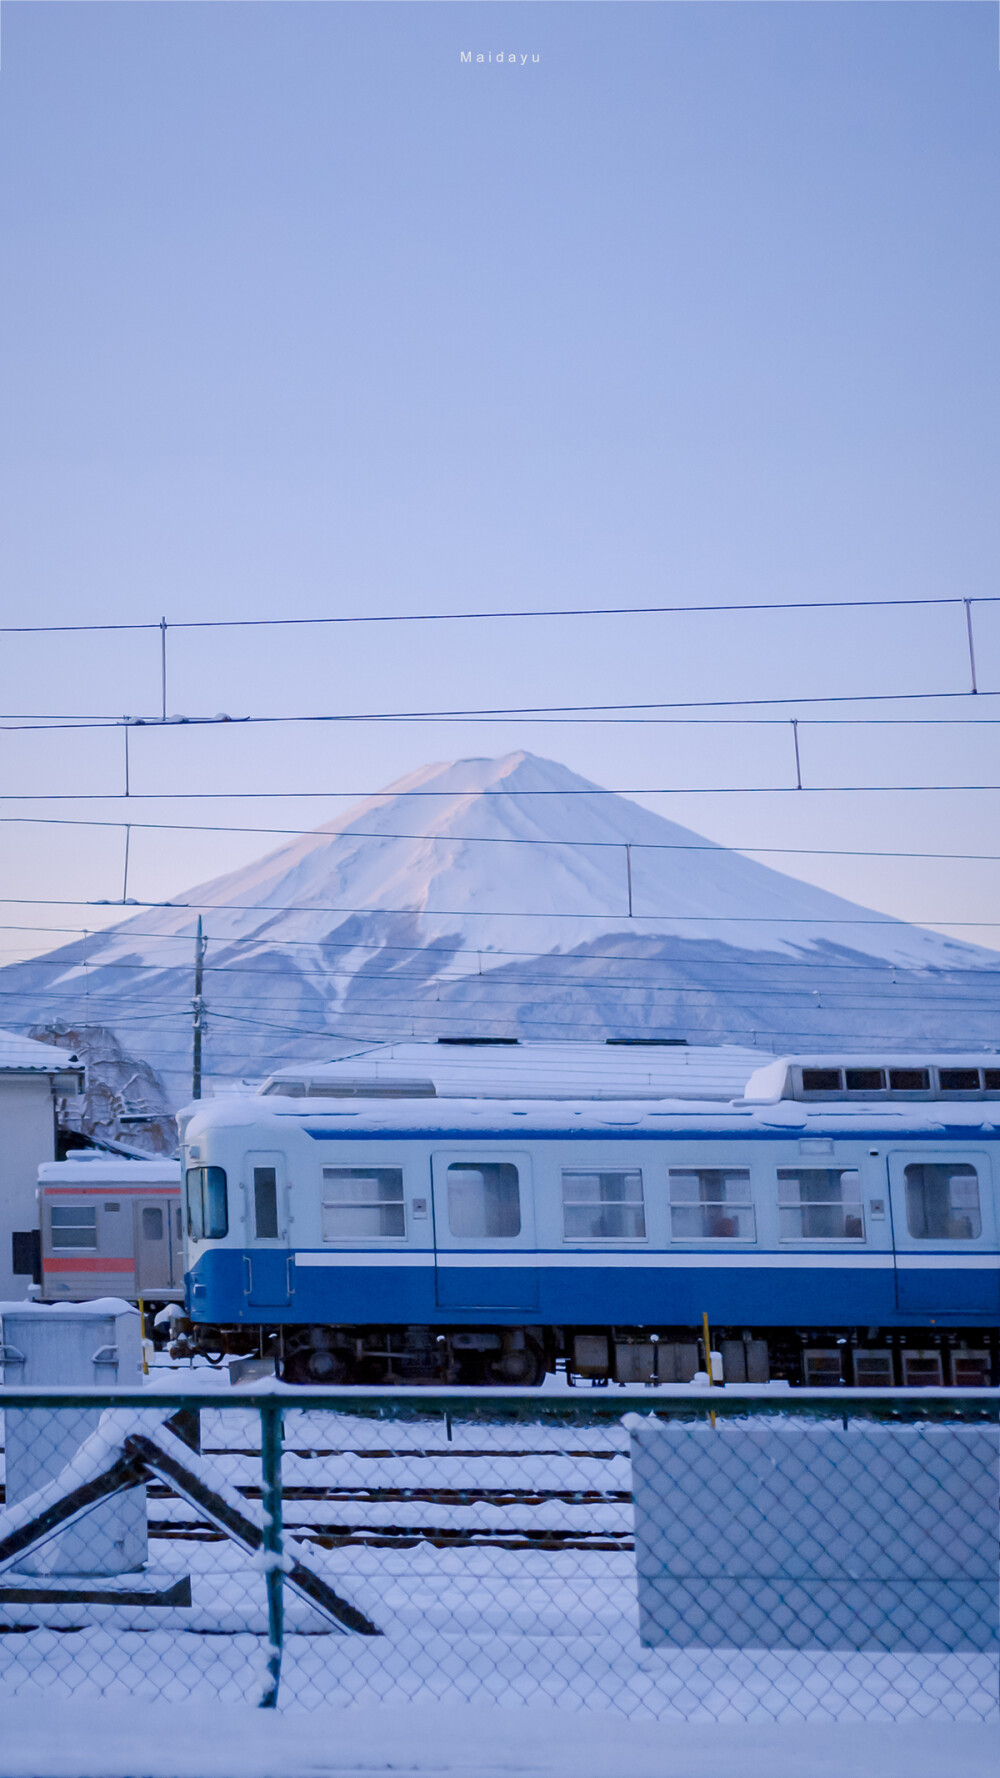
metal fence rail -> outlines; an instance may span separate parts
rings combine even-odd
[[[544,1703],[663,1719],[980,1720],[998,1717],[998,1527],[1000,1391],[579,1389],[569,1392],[287,1388],[163,1389],[2,1390],[8,1486],[0,1519],[0,1693],[230,1699],[298,1709],[384,1700]]]

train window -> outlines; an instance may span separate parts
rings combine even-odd
[[[80,1248],[97,1250],[96,1208],[72,1205],[68,1206],[52,1206],[51,1211],[51,1239],[53,1248]]]
[[[189,1168],[186,1173],[186,1185],[188,1232],[191,1240],[222,1239],[228,1233],[228,1212],[227,1179],[224,1169],[210,1166]]]
[[[141,1219],[141,1232],[143,1240],[162,1240],[164,1236],[164,1218],[162,1208],[157,1206],[147,1206],[142,1208]]]
[[[450,1235],[462,1238],[510,1238],[520,1234],[521,1222],[518,1168],[512,1163],[485,1162],[474,1164],[450,1163],[447,1170],[448,1221]]]
[[[970,1240],[979,1238],[982,1230],[978,1177],[975,1167],[966,1163],[914,1163],[905,1167],[906,1210],[908,1233],[916,1239]]]
[[[845,1068],[845,1082],[847,1091],[862,1091],[867,1092],[884,1090],[886,1083],[884,1071],[880,1068]]]
[[[323,1168],[322,1237],[325,1241],[406,1236],[402,1170],[394,1168]]]
[[[890,1091],[928,1091],[930,1084],[929,1071],[925,1068],[894,1068],[889,1071]]]
[[[778,1169],[779,1235],[782,1240],[861,1240],[865,1239],[863,1211],[860,1196],[860,1173],[855,1169]]]
[[[641,1170],[619,1171],[579,1171],[563,1170],[562,1178],[564,1237],[569,1240],[644,1239],[646,1234]]]
[[[1000,1069],[992,1069],[988,1068],[984,1070],[984,1086],[987,1091],[996,1091],[1000,1090]]]
[[[980,1077],[978,1068],[941,1068],[938,1072],[940,1091],[980,1091]]]
[[[831,1091],[839,1091],[842,1086],[842,1078],[840,1069],[802,1068],[802,1090],[806,1092]]]
[[[669,1175],[671,1234],[674,1240],[706,1240],[729,1239],[752,1241],[756,1239],[755,1218],[751,1195],[750,1174],[749,1169],[671,1169]]]
[[[181,1209],[178,1205],[175,1209],[175,1223],[176,1239],[180,1242],[183,1238],[183,1218]]]
[[[277,1239],[279,1235],[278,1213],[277,1175],[274,1166],[253,1167],[253,1180],[255,1231],[257,1239]]]

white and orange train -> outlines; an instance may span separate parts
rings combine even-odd
[[[82,1150],[63,1161],[40,1165],[38,1193],[41,1237],[41,1299],[46,1302],[81,1301],[110,1296],[152,1302],[182,1299],[184,1271],[184,1236],[179,1162],[171,1159],[137,1160],[120,1158],[97,1150]]]

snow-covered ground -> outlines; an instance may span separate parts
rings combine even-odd
[[[0,1769],[3,1778],[327,1778],[370,1778],[374,1774],[435,1778],[995,1778],[1000,1752],[1000,1736],[993,1725],[925,1723],[844,1725],[670,1724],[630,1723],[611,1713],[571,1717],[545,1706],[511,1712],[470,1706],[427,1705],[321,1710],[309,1716],[276,1714],[233,1705],[190,1704],[182,1708],[136,1700],[79,1701],[69,1710],[39,1711],[37,1700],[4,1699],[1,1692]]]
[[[268,1635],[261,1562],[215,1536],[195,1506],[150,1492],[150,1561],[161,1584],[191,1576],[191,1608],[8,1604],[0,1608],[0,1778],[189,1778],[367,1771],[665,1775],[745,1769],[769,1773],[894,1773],[920,1775],[982,1772],[999,1723],[995,1655],[643,1648],[638,1634],[627,1433],[619,1423],[579,1426],[422,1420],[405,1422],[289,1410],[283,1471],[286,1528],[307,1534],[299,1549],[322,1576],[380,1627],[378,1638],[343,1634],[289,1591],[278,1728],[268,1715],[243,1715],[260,1697]],[[216,1374],[207,1377],[201,1436],[206,1463],[229,1489],[259,1486],[258,1418]],[[67,1764],[64,1740],[69,1723],[92,1725]],[[170,1731],[149,1735],[138,1765],[134,1737],[162,1717]],[[209,1724],[212,1751],[197,1747]]]

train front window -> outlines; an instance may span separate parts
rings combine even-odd
[[[209,1166],[188,1169],[186,1173],[186,1188],[188,1233],[191,1240],[222,1239],[228,1232],[228,1209],[226,1172],[222,1168]]]
[[[96,1250],[98,1244],[96,1211],[95,1207],[75,1206],[52,1206],[51,1211],[51,1242],[53,1248],[70,1248]]]
[[[669,1175],[671,1234],[674,1240],[734,1240],[751,1241],[756,1239],[755,1218],[751,1195],[750,1173],[748,1169],[671,1169]]]
[[[914,1163],[905,1167],[905,1184],[907,1227],[910,1236],[919,1239],[972,1240],[980,1237],[982,1229],[978,1176],[975,1166],[965,1163]]]
[[[468,1239],[517,1237],[521,1229],[521,1219],[518,1168],[512,1163],[451,1163],[447,1170],[448,1227],[451,1236]]]
[[[401,1238],[406,1234],[402,1170],[395,1168],[323,1168],[322,1237],[324,1241],[376,1238]]]
[[[564,1238],[568,1240],[642,1240],[646,1236],[642,1175],[641,1170],[619,1171],[577,1171],[563,1170],[562,1175]]]
[[[864,1220],[860,1191],[860,1173],[855,1169],[798,1168],[778,1170],[779,1237],[783,1240],[865,1240]]]
[[[253,1167],[253,1182],[255,1229],[257,1239],[277,1239],[279,1233],[278,1220],[277,1170],[272,1166]]]

